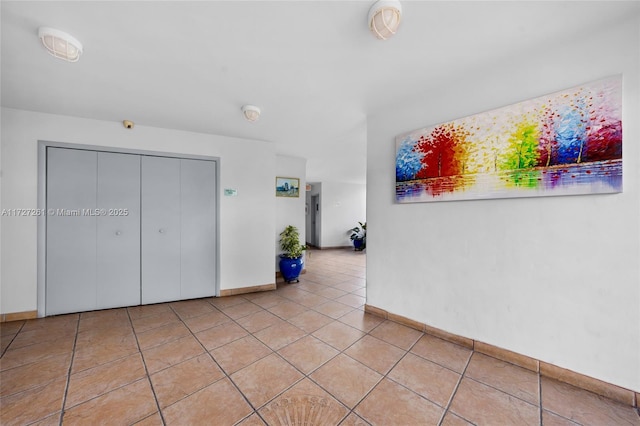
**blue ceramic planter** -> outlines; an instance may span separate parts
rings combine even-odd
[[[357,251],[362,251],[365,247],[365,240],[363,239],[353,239],[353,241],[354,249]]]
[[[304,263],[302,257],[292,259],[286,257],[280,256],[279,266],[281,274],[286,282],[292,282],[294,281],[299,282],[299,276],[302,270]]]

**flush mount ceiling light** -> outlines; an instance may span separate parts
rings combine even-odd
[[[40,27],[38,31],[38,35],[44,46],[50,54],[56,57],[71,62],[77,62],[83,49],[81,43],[72,36],[62,31],[56,29],[45,27]]]
[[[247,121],[254,122],[258,120],[260,116],[261,111],[260,110],[257,106],[251,105],[245,105],[242,107],[242,111],[244,116]]]
[[[400,24],[402,8],[399,1],[395,0],[378,0],[370,9],[368,15],[368,19],[370,30],[378,39],[385,40],[389,38],[395,34]]]

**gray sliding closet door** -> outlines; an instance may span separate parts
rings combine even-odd
[[[82,215],[83,209],[93,209],[96,205],[97,171],[97,152],[57,148],[47,148],[47,208],[49,212],[47,216],[46,263],[46,315],[50,315],[96,309],[96,216]]]
[[[47,207],[46,254],[45,315],[51,315],[213,296],[216,290],[216,249],[217,245],[216,216],[216,162],[210,161],[103,152],[66,148],[48,147],[47,152]]]
[[[100,152],[98,156],[98,181],[97,204],[100,214],[97,221],[97,309],[136,305],[140,304],[140,156],[125,154]]]
[[[46,282],[46,315],[136,305],[140,304],[140,156],[49,147],[47,157],[47,206],[49,213],[47,217]]]
[[[172,158],[142,156],[142,300],[142,304],[156,303],[180,299],[180,274],[181,262],[180,255],[181,245],[180,224],[180,159]]]
[[[215,295],[216,266],[216,163],[211,161],[142,156],[142,304],[155,303]]]
[[[216,225],[216,163],[211,161],[181,159],[181,166],[181,298],[185,299],[211,296],[215,295]]]

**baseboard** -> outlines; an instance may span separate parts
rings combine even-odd
[[[220,290],[220,297],[224,297],[228,296],[244,294],[258,292],[274,290],[277,288],[275,283],[268,284],[255,286]]]
[[[33,319],[37,319],[37,309],[32,311],[28,311],[11,313],[0,314],[0,323],[7,322],[22,320]]]
[[[534,358],[476,340],[454,334],[402,316],[394,314],[377,307],[365,304],[365,312],[393,321],[420,331],[460,345],[476,351],[513,364],[537,373],[543,376],[557,380],[636,408],[640,406],[640,393],[613,384],[547,363]]]

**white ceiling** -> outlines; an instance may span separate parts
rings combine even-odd
[[[476,69],[552,43],[587,34],[591,29],[611,25],[640,10],[638,1],[565,2],[403,1],[403,20],[397,36],[382,42],[370,35],[365,18],[373,1],[139,1],[135,2],[105,1],[1,1],[1,102],[6,107],[112,121],[133,120],[135,124],[263,140],[275,143],[278,154],[307,158],[307,181],[366,182],[366,116],[419,93],[424,94],[462,78],[471,78]],[[39,26],[49,26],[68,32],[81,41],[85,50],[79,62],[71,64],[49,56],[36,38]],[[263,116],[256,124],[244,121],[239,108],[247,102],[261,107]]]

